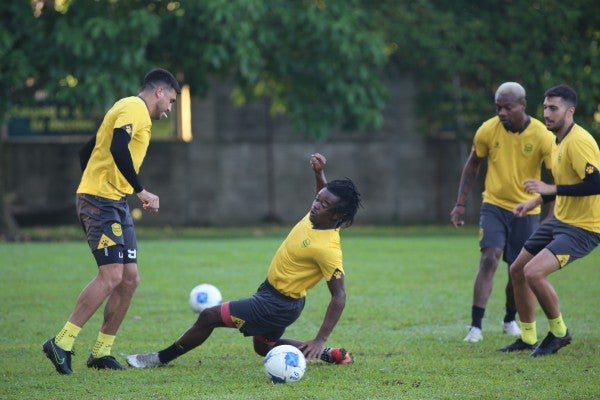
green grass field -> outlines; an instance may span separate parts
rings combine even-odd
[[[591,399],[600,396],[600,331],[598,327],[598,285],[600,281],[600,253],[594,253],[552,276],[567,324],[575,337],[572,344],[553,356],[533,360],[528,354],[500,354],[496,349],[513,341],[501,333],[506,275],[504,264],[498,271],[484,322],[484,342],[469,344],[462,342],[470,317],[472,284],[479,257],[475,227],[462,230],[426,228],[374,228],[354,227],[342,233],[347,287],[347,307],[328,344],[350,348],[356,359],[350,366],[333,366],[311,361],[301,382],[282,385],[271,384],[262,370],[262,358],[253,353],[251,341],[234,330],[218,329],[205,344],[163,368],[147,370],[103,371],[90,370],[84,365],[101,325],[101,311],[84,327],[76,342],[72,376],[59,376],[41,351],[41,343],[60,329],[68,317],[81,288],[95,275],[95,266],[84,240],[53,242],[0,243],[0,318],[2,330],[0,337],[0,399],[532,399]],[[169,345],[196,319],[187,302],[189,290],[198,283],[207,282],[218,286],[226,300],[249,296],[265,277],[268,263],[288,230],[278,229],[266,232],[249,230],[237,232],[154,231],[145,236],[140,232],[140,266],[142,281],[112,351],[122,363],[126,354],[159,350]],[[303,316],[287,330],[287,336],[307,340],[316,333],[328,300],[327,288],[322,282],[310,292]],[[541,339],[547,332],[547,321],[538,308],[538,331]],[[51,233],[49,237],[65,237],[64,233]]]

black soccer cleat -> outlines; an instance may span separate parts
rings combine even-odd
[[[109,355],[97,358],[95,358],[90,354],[86,364],[87,364],[88,368],[104,369],[119,370],[125,369],[125,367],[117,361],[114,357]]]
[[[498,349],[498,351],[503,352],[509,352],[522,351],[529,350],[527,351],[535,350],[536,346],[535,344],[530,344],[526,343],[520,338],[518,338],[515,342],[502,348]]]
[[[556,353],[560,349],[570,344],[572,339],[572,336],[567,329],[566,335],[563,337],[558,337],[554,336],[550,331],[545,338],[541,343],[531,354],[532,357],[536,357],[548,355]]]
[[[58,373],[66,375],[73,374],[71,367],[71,357],[73,353],[72,351],[66,351],[58,346],[55,341],[55,337],[53,337],[42,344],[43,351],[53,364]]]

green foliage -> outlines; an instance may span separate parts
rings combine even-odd
[[[576,120],[598,136],[600,132],[600,17],[594,0],[574,0],[566,7],[562,1],[462,0],[367,1],[363,0],[212,0],[208,1],[120,0],[103,1],[85,0],[34,2],[22,0],[1,2],[0,55],[1,89],[0,114],[4,114],[11,98],[32,100],[34,89],[43,89],[62,102],[105,109],[115,98],[132,93],[139,85],[140,77],[150,66],[162,66],[173,70],[198,95],[203,95],[215,78],[235,83],[232,99],[238,104],[267,100],[273,115],[286,113],[298,131],[323,140],[334,128],[367,131],[381,126],[387,94],[384,72],[409,75],[417,84],[417,116],[424,136],[449,132],[462,139],[470,138],[482,120],[494,114],[493,93],[501,81],[520,81],[528,91],[529,113],[540,118],[544,90],[556,84],[566,82],[578,91],[580,99]]]
[[[581,100],[575,118],[596,135],[600,134],[600,117],[593,115],[600,110],[600,58],[598,53],[600,16],[592,11],[597,3],[592,0],[578,0],[570,3],[568,8],[559,0],[539,1],[508,1],[488,0],[476,2],[465,0],[452,2],[431,0],[419,0],[400,4],[395,1],[388,1],[373,10],[375,23],[385,27],[392,48],[391,65],[412,74],[419,82],[418,108],[424,133],[435,135],[445,131],[454,132],[460,138],[470,138],[483,119],[494,114],[493,95],[498,85],[505,81],[516,81],[522,83],[528,92],[529,112],[538,118],[542,117],[541,106],[544,90],[559,83],[567,83],[576,89]]]
[[[171,69],[200,96],[207,90],[210,80],[216,77],[232,80],[237,84],[236,99],[239,104],[265,98],[272,102],[272,114],[287,113],[299,131],[322,139],[335,126],[351,129],[365,129],[381,126],[385,92],[379,74],[385,61],[383,35],[364,29],[368,15],[355,8],[356,2],[340,1],[305,1],[301,2],[249,0],[228,0],[167,2],[158,0],[118,1],[105,2],[80,0],[69,2],[58,11],[47,6],[35,17],[26,2],[10,7],[8,13],[39,25],[37,34],[27,37],[28,47],[22,50],[21,59],[29,59],[29,70],[23,70],[8,87],[22,89],[25,77],[34,77],[38,88],[43,88],[57,100],[90,108],[95,106],[104,109],[117,97],[132,93],[139,85],[140,76],[153,64]],[[13,63],[19,62],[19,54],[10,55]]]
[[[86,325],[75,342],[74,376],[59,376],[41,352],[41,343],[62,328],[82,287],[91,279],[96,270],[86,242],[0,244],[0,261],[3,267],[0,283],[0,317],[4,330],[0,340],[0,398],[71,399],[77,398],[96,399],[398,399],[589,399],[597,397],[599,342],[595,301],[598,254],[594,253],[552,276],[566,321],[574,336],[573,344],[544,359],[533,359],[526,354],[502,354],[495,350],[513,340],[501,333],[506,275],[502,266],[498,269],[484,324],[484,342],[472,344],[462,342],[469,319],[473,280],[479,257],[476,226],[465,230],[374,228],[353,227],[342,233],[347,287],[347,304],[343,316],[327,343],[346,347],[354,352],[355,364],[347,366],[333,366],[311,361],[303,379],[296,384],[271,385],[262,369],[262,359],[254,354],[250,339],[231,329],[216,329],[206,343],[165,367],[150,370],[98,371],[84,367],[103,318],[101,309]],[[197,238],[175,239],[175,233],[153,241],[140,236],[140,269],[142,280],[113,348],[113,355],[123,363],[125,354],[158,350],[171,344],[196,319],[186,302],[189,291],[196,283],[209,282],[218,286],[227,301],[252,294],[264,278],[271,257],[286,233],[276,236],[212,238],[199,231]],[[329,295],[322,282],[309,293],[304,313],[287,331],[288,336],[309,340],[318,330]],[[544,315],[537,309],[539,337],[545,335],[547,327]]]

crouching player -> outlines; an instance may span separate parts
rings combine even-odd
[[[236,328],[246,336],[253,336],[254,351],[263,357],[275,346],[286,344],[299,348],[307,359],[320,359],[328,363],[347,364],[353,361],[351,354],[342,348],[325,347],[326,342],[342,314],[346,298],[340,238],[340,229],[351,225],[361,204],[360,195],[351,179],[335,180],[327,183],[324,172],[326,161],[324,155],[312,154],[310,161],[316,180],[316,196],[308,213],[290,232],[273,257],[266,279],[259,287],[255,294],[247,298],[228,302],[203,310],[194,324],[170,346],[157,352],[129,355],[126,360],[130,366],[138,368],[154,367],[164,365],[204,343],[214,330],[221,327]],[[322,278],[326,280],[331,296],[323,321],[315,337],[305,342],[282,337],[286,328],[298,319],[304,307],[307,291],[316,285]]]

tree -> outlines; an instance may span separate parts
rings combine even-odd
[[[419,0],[401,3],[385,0],[370,8],[373,24],[382,28],[386,33],[391,55],[389,67],[412,74],[419,83],[418,108],[423,133],[432,136],[448,130],[461,139],[470,138],[482,119],[494,114],[493,95],[498,85],[505,81],[518,81],[527,89],[530,114],[540,117],[544,90],[560,83],[569,83],[581,97],[575,119],[596,135],[600,135],[600,75],[598,71],[600,64],[600,14],[589,11],[596,8],[594,0],[575,0],[566,7],[559,0],[531,1],[484,0],[476,2],[461,0],[451,2],[440,0]]]

